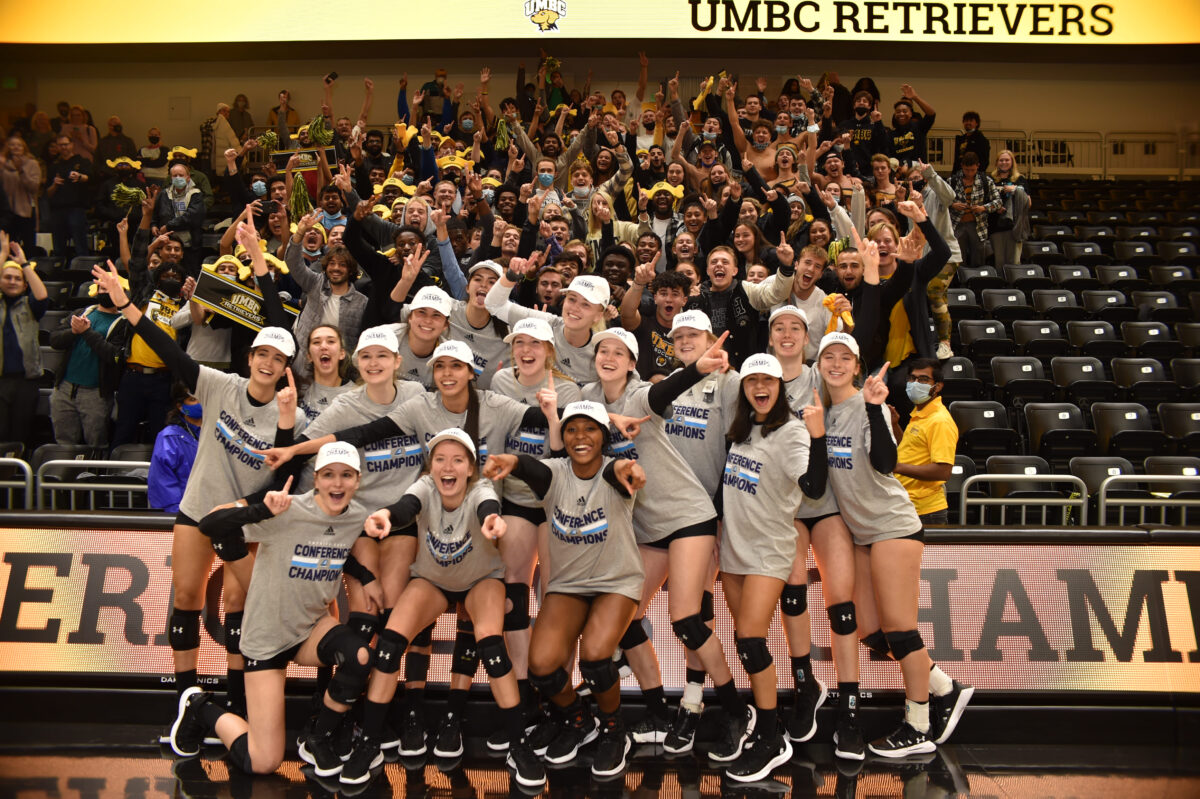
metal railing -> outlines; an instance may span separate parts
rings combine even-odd
[[[39,465],[36,474],[36,510],[137,510],[148,509],[148,487],[145,478],[130,478],[122,473],[141,468],[148,469],[151,463],[145,461],[92,460],[52,460]],[[52,473],[56,471],[61,472],[61,476]]]
[[[1140,524],[1184,525],[1200,523],[1200,475],[1115,475],[1105,479],[1098,490],[1098,512],[1100,524],[1105,524],[1111,511],[1116,511],[1117,525]],[[1196,491],[1196,498],[1178,497],[1176,493],[1181,485],[1188,486],[1184,490]],[[1112,496],[1111,492],[1123,489],[1135,489],[1130,496]],[[1126,521],[1126,510],[1130,510],[1137,521]],[[1169,491],[1154,490],[1165,486]]]
[[[3,506],[9,510],[30,509],[33,502],[33,496],[34,478],[31,466],[22,459],[14,458],[0,458],[0,496],[4,499]],[[10,471],[19,472],[24,475],[18,480],[15,475],[9,476]]]
[[[1088,498],[1086,485],[1080,478],[1069,475],[1037,474],[988,474],[973,475],[963,482],[959,502],[960,524],[966,524],[970,507],[980,507],[980,523],[990,523],[986,517],[988,508],[1000,508],[998,524],[1035,524],[1047,526],[1087,526]],[[976,484],[1012,483],[1021,486],[1017,491],[1036,491],[1039,495],[1027,497],[1013,496],[998,497],[969,495],[970,489]],[[1071,487],[1071,495],[1056,494],[1041,487],[1049,484],[1057,484]],[[1056,524],[1050,521],[1046,512],[1047,508],[1061,508],[1061,521]],[[1009,521],[1008,510],[1020,511],[1019,521]],[[1029,514],[1036,510],[1039,517],[1029,521]]]

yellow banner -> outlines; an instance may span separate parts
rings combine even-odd
[[[545,45],[557,37],[577,39],[619,39],[633,36],[673,39],[869,40],[913,43],[1092,44],[1160,45],[1200,43],[1200,3],[1195,0],[1108,0],[1104,2],[936,2],[929,0],[461,0],[453,6],[452,19],[440,14],[414,14],[407,3],[375,4],[367,17],[331,14],[325,0],[292,0],[288,14],[273,19],[267,35],[271,41],[439,40],[452,39],[477,40],[533,39]],[[14,43],[142,43],[162,41],[165,34],[159,3],[148,0],[95,0],[71,8],[69,25],[52,5],[9,3],[2,39]],[[242,0],[209,0],[202,15],[168,31],[172,42],[256,42],[267,32],[258,16],[247,14]]]

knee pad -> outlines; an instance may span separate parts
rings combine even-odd
[[[317,655],[323,663],[337,667],[328,689],[329,697],[342,704],[353,704],[361,694],[364,689],[371,670],[371,659],[368,654],[365,664],[359,661],[359,652],[366,650],[366,645],[355,632],[345,625],[336,625],[318,642]]]
[[[862,644],[868,648],[873,654],[885,659],[890,658],[890,650],[885,634],[880,630],[876,630],[861,639]]]
[[[253,773],[251,758],[248,749],[248,733],[244,733],[235,740],[229,747],[229,759],[239,769],[249,774]]]
[[[624,650],[629,650],[647,642],[649,640],[642,618],[632,620],[620,640],[620,648]]]
[[[617,684],[619,677],[618,668],[612,658],[605,658],[601,660],[580,660],[579,665],[580,672],[584,682],[591,688],[593,695],[605,692]]]
[[[702,595],[700,616],[705,623],[715,621],[715,607],[714,596],[712,592],[705,590]]]
[[[896,661],[900,661],[909,654],[924,649],[924,644],[918,629],[905,631],[891,632],[884,633],[893,657]]]
[[[407,655],[405,661],[405,678],[406,682],[424,682],[428,675],[430,661],[430,657],[427,653],[410,651]]]
[[[175,651],[187,651],[198,648],[200,644],[200,610],[187,610],[173,609],[169,621],[169,628],[168,637],[171,648]]]
[[[374,637],[382,625],[382,616],[364,612],[351,612],[347,621],[347,626],[361,638],[364,642],[369,643]]]
[[[672,622],[672,628],[675,634],[686,648],[694,651],[702,647],[712,635],[712,631],[703,621],[702,614],[698,613]]]
[[[232,535],[212,539],[212,546],[217,555],[225,562],[235,562],[248,556],[249,552],[243,536],[239,533]]]
[[[480,640],[477,645],[479,657],[483,662],[485,670],[490,678],[500,678],[512,672],[512,664],[509,658],[503,637],[499,635],[493,635]]]
[[[807,596],[808,585],[804,584],[785,584],[781,596],[781,611],[783,615],[794,617],[804,614],[808,609]]]
[[[380,632],[375,651],[374,666],[381,673],[394,674],[399,671],[401,658],[408,647],[408,642],[406,638],[395,630],[385,629]]]
[[[504,631],[516,631],[528,629],[530,625],[529,607],[530,601],[529,597],[530,589],[526,583],[505,583],[506,598],[512,603],[512,608],[505,612],[503,626]]]
[[[855,606],[851,600],[833,605],[827,608],[827,612],[832,632],[839,635],[848,635],[857,631],[857,624]]]
[[[480,657],[473,632],[469,632],[461,629],[456,634],[451,663],[451,673],[470,677],[474,675],[477,669]]]
[[[228,654],[235,655],[240,655],[240,644],[244,614],[242,611],[226,613],[224,624],[225,647]]]
[[[417,635],[412,638],[411,647],[428,647],[432,645],[432,637],[436,623],[436,621],[420,631]]]
[[[564,668],[560,667],[548,674],[542,675],[529,671],[529,681],[532,687],[538,691],[544,699],[548,700],[562,691],[568,685],[569,677]]]
[[[774,662],[764,637],[736,638],[736,648],[739,658],[748,674],[756,674],[768,668]]]

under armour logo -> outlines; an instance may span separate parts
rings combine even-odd
[[[244,664],[248,667],[252,669],[257,667],[260,662],[259,660],[251,659],[245,659]]]
[[[850,621],[852,618],[851,614],[845,613],[847,614],[841,614],[840,619],[843,621]]]
[[[184,632],[184,628],[176,626],[171,626],[171,633],[181,634]]]
[[[791,606],[795,606],[799,604],[799,602],[797,599],[790,597],[783,599],[785,605]]]
[[[377,651],[377,657],[381,660],[391,660],[392,653],[388,651]]]
[[[488,665],[497,665],[501,663],[501,658],[498,656],[492,657],[487,660]]]
[[[241,627],[229,629],[227,633],[227,637],[240,637],[241,633]]]

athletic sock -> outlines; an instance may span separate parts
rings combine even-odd
[[[181,696],[187,689],[198,685],[198,677],[196,668],[188,670],[175,672],[175,686],[177,691],[177,695]]]
[[[377,739],[381,734],[389,713],[389,703],[382,703],[365,700],[363,704],[363,733]]]
[[[839,694],[838,701],[838,707],[839,715],[857,715],[860,700],[859,693],[859,682],[838,682],[838,689]]]
[[[448,705],[448,711],[452,714],[461,719],[468,699],[468,691],[464,689],[453,689],[449,692]]]
[[[520,704],[511,708],[501,709],[510,744],[515,744],[523,738],[525,734],[525,723],[524,716]]]
[[[340,722],[345,712],[335,710],[325,705],[323,705],[317,715],[313,730],[316,735],[323,736],[330,735]]]
[[[719,702],[724,710],[735,717],[745,713],[745,709],[746,705],[745,701],[738,692],[732,679],[722,685],[715,686],[715,691],[717,695]]]
[[[792,674],[794,681],[794,688],[796,692],[802,691],[811,674],[811,658],[810,654],[799,656],[790,656]]]
[[[769,737],[774,736],[777,732],[777,708],[764,709],[756,707],[755,731],[760,732],[763,737]]]
[[[228,669],[227,674],[227,695],[230,702],[234,707],[244,708],[246,703],[245,680],[244,678],[245,674],[243,669]]]
[[[424,718],[425,708],[424,698],[425,688],[413,688],[407,690],[407,702],[408,710],[417,714],[419,717]]]
[[[944,696],[953,690],[953,680],[941,670],[936,663],[931,666],[929,677],[929,688],[932,693],[937,696]]]
[[[928,733],[930,729],[929,716],[929,706],[928,702],[918,702],[911,700],[906,700],[905,713],[905,721],[916,730],[924,733]]]
[[[701,713],[703,697],[703,686],[706,672],[702,669],[686,668],[686,682],[680,704],[689,711],[695,713]]]
[[[648,689],[643,689],[643,695],[646,705],[647,714],[661,718],[665,718],[668,714],[668,707],[666,702],[664,689],[661,685],[657,687]]]

